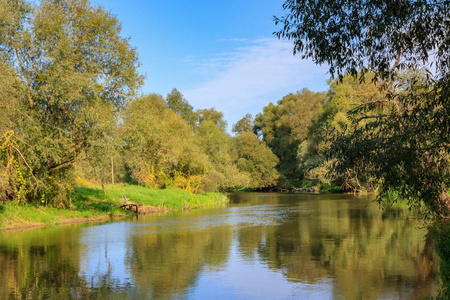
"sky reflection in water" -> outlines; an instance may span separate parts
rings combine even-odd
[[[236,194],[231,196],[233,203],[226,207],[177,213],[161,216],[141,217],[137,219],[92,226],[85,225],[28,231],[13,235],[5,233],[0,236],[0,299],[16,295],[47,296],[51,298],[80,298],[191,299],[336,299],[423,298],[433,291],[435,273],[430,245],[424,239],[425,230],[420,228],[420,221],[407,219],[408,212],[384,213],[373,203],[346,195],[314,195]]]

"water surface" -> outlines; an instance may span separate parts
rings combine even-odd
[[[129,299],[421,299],[433,292],[435,274],[432,249],[424,237],[426,233],[421,221],[408,219],[409,212],[397,210],[382,212],[375,203],[348,195],[300,195],[244,193],[230,195],[231,204],[218,208],[175,213],[158,216],[149,216],[97,225],[79,225],[0,233],[0,299],[28,298],[33,299]]]

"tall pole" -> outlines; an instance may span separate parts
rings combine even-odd
[[[111,172],[112,180],[112,184],[114,184],[114,169],[113,156],[111,156]]]

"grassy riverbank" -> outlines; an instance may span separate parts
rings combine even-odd
[[[101,187],[97,186],[75,188],[71,203],[71,207],[65,209],[27,204],[19,204],[12,202],[0,205],[0,229],[2,230],[74,223],[105,220],[116,217],[123,217],[132,214],[117,207],[123,203],[122,196],[126,196],[134,203],[138,204],[148,212],[190,209],[208,206],[216,205],[227,201],[226,195],[218,193],[208,193],[193,195],[185,191],[174,189],[154,189],[133,185],[109,185],[105,187],[106,195],[104,195]]]
[[[183,190],[170,188],[166,189],[153,189],[135,185],[109,185],[105,186],[106,196],[100,187],[83,187],[75,188],[75,198],[79,200],[95,201],[100,200],[113,205],[120,205],[123,201],[121,196],[126,196],[133,203],[141,205],[150,206],[157,210],[175,210],[190,209],[208,206],[226,202],[227,198],[225,195],[218,193],[191,194]]]

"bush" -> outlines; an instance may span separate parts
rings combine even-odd
[[[325,193],[338,193],[340,190],[341,189],[337,186],[331,184],[325,183],[320,183],[319,186],[320,192]]]
[[[440,286],[436,299],[450,299],[450,221],[446,220],[437,223],[429,227],[428,237],[434,241],[434,245],[436,253],[438,254],[440,259],[439,268],[439,279],[438,279]]]

